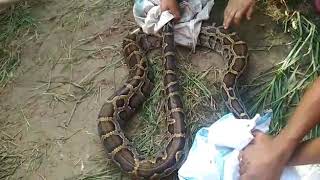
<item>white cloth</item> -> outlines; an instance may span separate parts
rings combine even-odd
[[[184,0],[179,4],[181,12],[181,18],[179,22],[174,26],[174,37],[176,43],[184,46],[195,48],[200,31],[203,20],[209,19],[210,12],[214,4],[214,0]],[[175,17],[167,11],[161,13],[160,4],[160,0],[136,0],[133,8],[133,12],[136,23],[140,26],[145,33],[150,34],[155,34],[168,22]]]
[[[231,114],[226,115],[213,124],[209,127],[200,129],[197,133],[193,144],[188,155],[187,159],[178,172],[179,178],[181,180],[239,180],[239,163],[238,159],[239,151],[246,147],[254,137],[251,133],[254,129],[264,132],[268,131],[272,113],[270,112],[263,116],[257,115],[252,119],[242,120],[237,119]],[[299,175],[294,167],[286,167],[282,175],[281,180],[301,180]]]
[[[301,177],[301,180],[320,180],[320,165],[318,164],[316,165],[311,165],[297,166],[296,168],[298,172]]]

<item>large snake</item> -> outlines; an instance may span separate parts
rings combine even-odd
[[[168,142],[164,148],[152,159],[147,159],[140,155],[126,137],[123,130],[124,126],[137,111],[149,95],[153,87],[152,83],[148,76],[148,63],[145,56],[148,51],[157,45],[150,45],[149,36],[142,33],[135,33],[127,35],[123,42],[123,49],[126,62],[129,68],[129,77],[125,84],[119,89],[105,102],[100,111],[98,118],[98,131],[102,142],[108,155],[123,171],[136,178],[143,179],[157,179],[168,176],[174,171],[180,168],[186,157],[188,151],[187,140],[187,131],[183,106],[179,91],[179,84],[177,76],[177,69],[175,53],[175,48],[173,32],[173,24],[170,22],[163,27],[162,36],[164,84],[167,110],[167,131],[170,137]],[[224,100],[227,106],[234,114],[237,118],[250,118],[236,93],[236,83],[247,63],[248,56],[246,43],[240,40],[236,33],[230,33],[222,27],[213,26],[202,27],[199,37],[199,45],[209,48],[219,53],[227,62],[227,67],[223,76],[222,83],[222,92]]]

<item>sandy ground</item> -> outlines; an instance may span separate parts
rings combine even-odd
[[[17,125],[7,132],[15,137],[15,143],[22,149],[34,148],[40,154],[39,163],[40,167],[34,171],[30,171],[26,168],[31,162],[23,165],[12,179],[44,179],[48,180],[63,179],[79,179],[78,175],[100,170],[106,168],[110,174],[117,172],[116,168],[107,161],[104,161],[104,153],[97,134],[96,125],[97,114],[103,102],[124,80],[127,74],[126,67],[122,64],[120,51],[121,39],[130,31],[136,28],[132,15],[130,3],[126,2],[92,0],[88,1],[49,0],[33,5],[32,15],[39,20],[36,32],[20,40],[23,45],[21,58],[22,62],[17,72],[14,81],[5,88],[0,91],[0,118],[4,121]],[[257,12],[253,21],[244,24],[237,30],[242,38],[248,43],[250,50],[250,61],[244,77],[246,83],[281,60],[286,54],[290,46],[282,45],[290,41],[281,32],[281,28],[277,27],[271,20],[260,12]],[[191,64],[203,72],[211,66],[223,67],[223,61],[218,55],[199,49],[196,53],[191,55]],[[214,11],[214,18],[217,22],[221,21],[221,9]],[[185,49],[180,49],[182,55],[186,56],[190,53]],[[121,179],[122,175],[119,175],[105,179]],[[242,97],[246,99],[246,93]]]

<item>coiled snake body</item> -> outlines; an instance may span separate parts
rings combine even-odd
[[[126,137],[122,129],[126,123],[143,103],[149,95],[153,86],[148,76],[148,65],[145,54],[152,46],[144,46],[149,43],[146,35],[141,33],[128,35],[123,42],[124,55],[129,69],[129,77],[125,84],[113,94],[101,108],[98,118],[98,131],[102,142],[109,157],[125,172],[134,177],[146,179],[156,179],[167,176],[180,167],[184,161],[187,155],[187,132],[182,101],[180,97],[175,54],[175,48],[173,34],[173,25],[169,23],[163,27],[162,38],[164,83],[167,108],[167,131],[170,138],[164,149],[159,152],[153,159],[146,159],[138,154],[137,150],[133,146]],[[222,82],[222,93],[226,104],[231,111],[239,118],[248,118],[248,115],[236,94],[236,81],[245,68],[248,56],[246,43],[240,40],[236,34],[228,32],[221,27],[212,26],[202,27],[199,37],[199,45],[212,49],[220,54],[227,62],[227,68],[224,74]]]

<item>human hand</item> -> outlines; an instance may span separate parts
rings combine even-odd
[[[264,134],[260,132],[254,132],[255,138],[252,143],[247,146],[239,155],[240,167],[240,180],[279,180],[281,176],[283,169],[290,157],[291,156],[286,155],[285,149],[281,147],[281,143],[276,140],[276,138],[272,138],[271,136]]]
[[[160,0],[160,5],[161,11],[164,11],[169,10],[170,13],[174,15],[176,21],[180,20],[181,16],[180,17],[180,12],[178,4],[176,0]]]
[[[255,6],[255,0],[229,0],[228,4],[224,12],[224,22],[223,24],[225,29],[226,29],[232,24],[239,25],[241,20],[243,16],[246,16],[247,20],[250,20]]]

